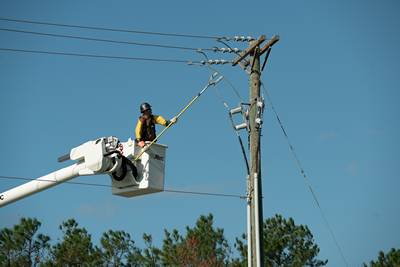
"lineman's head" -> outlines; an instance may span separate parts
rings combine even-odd
[[[149,103],[145,102],[141,104],[140,107],[140,112],[143,114],[145,114],[146,111],[146,113],[150,113],[152,112],[151,107],[151,105]]]

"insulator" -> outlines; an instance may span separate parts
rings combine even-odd
[[[242,111],[242,106],[238,106],[240,107],[237,107],[233,109],[232,109],[228,112],[230,112],[230,114],[234,115],[235,114],[243,112]]]
[[[236,41],[243,42],[247,39],[246,38],[245,36],[234,36],[234,40]]]
[[[199,62],[200,64],[205,65],[207,64],[212,65],[219,64],[217,65],[229,64],[233,62],[231,61],[230,61],[222,59],[219,59],[215,60],[211,60],[205,61],[203,60]]]
[[[236,35],[233,37],[224,37],[225,40],[229,41],[231,40],[239,42],[246,42],[246,41],[248,42],[256,40],[254,37],[250,36],[240,36]],[[224,39],[222,38],[218,39],[220,40]]]
[[[247,123],[241,123],[243,124],[235,125],[235,129],[237,130],[246,129],[247,127]]]
[[[221,47],[223,48],[214,47],[212,48],[211,49],[215,52],[230,53],[236,53],[241,52],[241,49],[237,48],[227,48]]]

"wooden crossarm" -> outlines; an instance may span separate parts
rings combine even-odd
[[[249,47],[242,52],[234,61],[232,65],[233,66],[237,65],[237,64],[247,56],[254,51],[254,49],[258,46],[264,41],[265,41],[266,37],[265,35],[261,35],[260,38]]]

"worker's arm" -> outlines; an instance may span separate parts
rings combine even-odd
[[[136,126],[135,132],[136,140],[137,142],[141,141],[142,136],[141,135],[141,131],[142,123],[140,119],[139,119]]]
[[[154,119],[156,123],[161,125],[166,126],[170,123],[161,116],[159,115],[154,115]]]
[[[141,133],[142,123],[140,119],[139,119],[137,123],[137,125],[135,131],[136,141],[138,145],[138,146],[143,148],[145,145],[144,139],[143,141],[142,138]]]
[[[167,126],[172,123],[172,124],[177,122],[177,118],[175,117],[173,118],[169,121],[165,120],[162,116],[158,115],[154,115],[155,122],[158,124],[165,126]]]

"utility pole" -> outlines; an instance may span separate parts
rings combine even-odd
[[[264,267],[263,225],[263,213],[261,167],[261,144],[260,140],[262,121],[262,117],[264,106],[263,100],[260,93],[260,80],[261,74],[260,61],[260,57],[263,53],[267,52],[266,58],[263,65],[264,68],[268,56],[272,46],[279,40],[279,36],[275,36],[270,39],[264,47],[260,49],[260,45],[267,39],[263,34],[258,40],[252,41],[247,49],[243,51],[233,63],[233,65],[240,64],[245,70],[250,64],[249,81],[249,112],[248,116],[249,124],[250,167],[248,190],[250,206],[250,234],[248,233],[249,259],[248,264],[252,267]],[[250,56],[250,61],[244,63],[240,62],[248,56]]]
[[[260,118],[261,113],[260,111],[263,107],[263,103],[260,94],[260,76],[261,76],[259,47],[256,46],[252,54],[250,62],[252,62],[251,66],[249,82],[250,89],[249,96],[249,100],[250,108],[249,112],[250,144],[250,192],[252,192],[251,211],[251,227],[252,241],[252,254],[256,256],[252,258],[253,265],[251,266],[264,267],[263,252],[263,228],[262,199],[261,171],[260,146],[260,138],[262,118]]]

